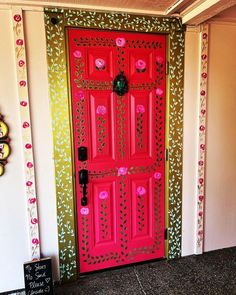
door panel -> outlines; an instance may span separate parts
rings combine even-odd
[[[164,257],[164,168],[165,160],[164,155],[165,145],[165,79],[166,37],[162,35],[99,31],[93,30],[68,29],[68,38],[74,143],[78,220],[78,240],[80,272],[86,272],[157,258]],[[122,97],[113,92],[113,81],[120,72],[124,73],[128,81],[129,91]],[[78,172],[83,169],[88,170],[88,183],[85,187],[79,181]],[[88,160],[79,162],[78,150],[80,146],[88,148]],[[81,205],[81,198],[86,190],[87,204]]]

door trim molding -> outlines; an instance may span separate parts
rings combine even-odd
[[[182,164],[183,112],[183,89],[184,67],[184,34],[185,28],[177,18],[141,16],[124,13],[107,13],[92,11],[60,9],[45,9],[45,19],[47,46],[49,93],[51,105],[53,134],[57,203],[60,276],[62,281],[77,279],[79,267],[77,263],[76,211],[74,197],[73,140],[71,129],[70,100],[66,52],[66,40],[65,27],[73,27],[127,31],[134,32],[168,34],[169,48],[166,56],[169,61],[169,74],[167,78],[167,92],[166,147],[169,151],[169,158],[166,162],[166,226],[168,230],[168,236],[166,244],[166,256],[170,259],[181,257],[182,189]]]

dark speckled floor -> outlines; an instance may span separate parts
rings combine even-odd
[[[91,295],[95,294],[104,295],[122,294],[133,295],[150,295],[159,294],[170,295],[183,294],[192,295],[196,294],[213,295],[236,295],[236,247],[227,249],[205,253],[204,255],[196,256],[191,256],[172,261],[161,260],[163,261],[148,262],[134,266],[130,266],[114,270],[108,270],[84,276],[80,278],[78,282],[70,285],[58,286],[55,293],[59,295],[64,294],[68,294]]]

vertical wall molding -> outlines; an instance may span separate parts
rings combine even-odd
[[[197,191],[196,230],[196,241],[195,254],[203,254],[204,234],[204,214],[205,192],[205,169],[206,147],[206,125],[207,103],[207,92],[208,70],[208,49],[209,29],[209,25],[205,23],[201,26],[200,43],[200,83],[199,96],[198,131],[198,158],[197,168],[198,166],[197,175]]]
[[[26,53],[24,33],[24,27],[22,9],[15,6],[12,10],[12,19],[14,40],[15,56],[17,79],[18,102],[19,106],[21,125],[22,145],[24,166],[25,194],[25,198],[27,205],[29,239],[31,255],[31,259],[40,258],[40,250],[39,229],[38,222],[37,199],[35,181],[35,171],[34,166],[33,151],[31,122],[30,117],[27,71]]]

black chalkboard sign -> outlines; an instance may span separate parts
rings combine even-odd
[[[46,259],[41,259],[26,263],[24,263],[24,267],[25,289],[25,294],[28,295],[52,294],[53,295],[54,294],[53,289],[52,273],[51,258],[44,258]]]

